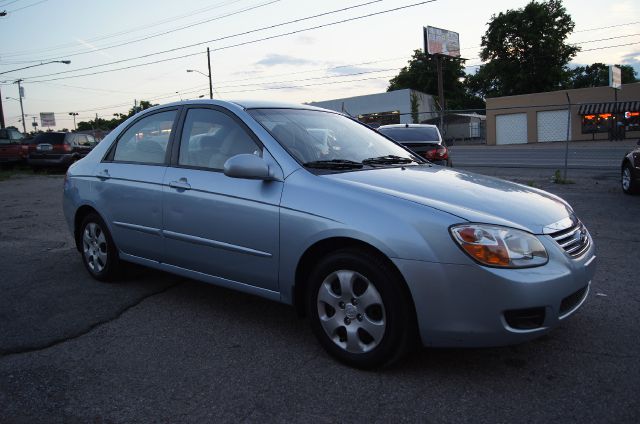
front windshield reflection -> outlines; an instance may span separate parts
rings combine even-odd
[[[373,130],[339,114],[319,111],[291,109],[256,109],[248,111],[295,159],[304,164],[320,161],[350,161],[360,163],[365,159],[392,156],[396,156],[403,159],[423,163],[419,158],[403,148],[393,143]]]

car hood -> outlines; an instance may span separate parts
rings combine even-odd
[[[414,202],[450,213],[470,222],[481,222],[523,229],[536,234],[542,234],[544,227],[557,222],[573,214],[571,207],[559,197],[543,191],[522,185],[473,173],[454,170],[444,167],[424,165],[375,169],[324,175],[323,178],[328,178],[340,183],[356,186]]]

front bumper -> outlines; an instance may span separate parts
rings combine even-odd
[[[542,237],[542,241],[549,254],[549,261],[545,266],[522,269],[505,269],[491,268],[473,264],[443,264],[397,259],[393,260],[405,278],[413,298],[422,342],[425,346],[450,347],[467,347],[500,346],[520,343],[541,336],[549,331],[580,308],[588,295],[589,287],[595,271],[595,259],[593,243],[581,257],[573,258],[567,254],[549,237]],[[538,319],[521,321],[517,319],[533,315]],[[525,322],[524,327],[513,323]]]

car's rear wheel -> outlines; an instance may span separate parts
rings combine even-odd
[[[626,162],[622,169],[621,178],[621,182],[622,190],[627,194],[634,194],[640,192],[638,185],[633,176],[633,171],[631,165]]]
[[[95,278],[101,281],[109,281],[116,277],[119,269],[119,260],[117,250],[110,233],[106,225],[100,216],[94,213],[90,213],[83,220],[79,230],[79,243],[84,265],[90,274]]]
[[[308,295],[308,310],[313,331],[324,348],[332,355],[346,364],[365,369],[377,367],[390,363],[404,354],[411,344],[414,333],[413,307],[403,289],[402,283],[390,267],[376,257],[357,250],[348,249],[335,252],[321,260],[311,274]]]

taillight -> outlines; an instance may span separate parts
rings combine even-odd
[[[72,150],[72,146],[69,144],[65,144],[67,143],[63,144],[63,151],[67,152],[71,152]]]
[[[424,153],[424,157],[429,160],[444,160],[448,159],[448,149],[444,146],[440,145],[435,148],[429,150]]]

